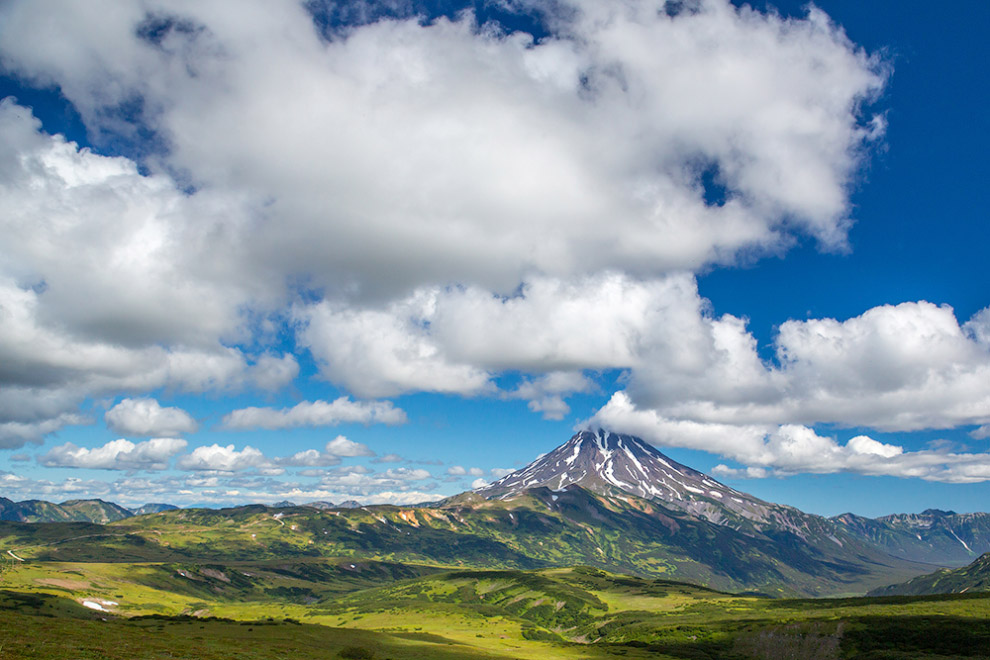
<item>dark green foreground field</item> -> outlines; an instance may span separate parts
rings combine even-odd
[[[0,658],[217,658],[376,658],[443,659],[498,658],[741,658],[990,658],[990,594],[814,600],[783,600],[725,594],[685,584],[617,575],[586,567],[532,571],[439,571],[434,567],[404,567],[420,577],[392,577],[399,566],[353,563],[360,576],[343,579],[342,565],[322,560],[302,563],[241,563],[209,566],[149,564],[19,563],[2,576],[7,589],[0,591]]]
[[[392,533],[391,542],[316,542],[333,536],[337,520],[356,540],[371,536],[375,527],[332,514],[278,513],[260,506],[218,513],[190,511],[142,517],[106,526],[77,523],[0,525],[0,660],[19,658],[196,658],[251,659],[260,658],[524,659],[674,658],[689,659],[990,658],[990,594],[827,599],[782,599],[732,594],[649,575],[629,576],[595,566],[518,568],[515,558],[485,553],[501,546],[464,536],[459,547],[436,548],[432,558],[410,545],[418,528],[377,521],[375,510],[361,513]],[[465,566],[465,558],[486,559],[488,566]],[[388,512],[400,522],[407,511]]]
[[[990,640],[986,598],[936,598],[830,603],[784,602],[743,607],[701,600],[674,615],[658,611],[623,611],[596,622],[603,637],[592,643],[581,644],[504,635],[513,624],[523,623],[496,606],[483,611],[473,606],[438,608],[424,600],[405,603],[404,614],[419,613],[421,625],[410,631],[379,631],[330,626],[277,619],[239,621],[213,618],[146,616],[130,618],[99,616],[65,598],[0,591],[0,658],[156,659],[161,658],[248,659],[275,658],[394,658],[454,660],[481,658],[726,658],[986,658]],[[472,639],[448,630],[448,622],[461,616],[472,617],[495,616],[496,639],[480,617],[477,637]],[[348,616],[370,611],[385,615],[394,604],[370,602],[368,607],[350,610]]]

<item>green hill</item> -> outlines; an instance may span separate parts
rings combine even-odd
[[[133,516],[134,512],[111,502],[96,499],[94,500],[71,500],[60,503],[62,509],[69,513],[71,520],[79,522],[92,522],[102,524],[119,521]]]
[[[64,522],[73,520],[72,514],[57,504],[40,500],[31,500],[16,502],[0,497],[0,520],[7,521],[34,522]]]
[[[779,531],[753,536],[680,513],[631,495],[597,495],[575,485],[561,492],[538,488],[505,500],[487,500],[471,493],[428,507],[377,506],[323,511],[308,507],[269,508],[259,505],[220,510],[184,509],[122,520],[105,526],[82,529],[52,525],[0,524],[0,547],[14,549],[22,557],[50,561],[176,562],[189,560],[217,563],[302,558],[336,557],[469,568],[524,570],[584,565],[646,577],[686,581],[725,591],[757,591],[776,596],[853,594],[925,572],[926,568],[893,559],[862,544],[826,542],[818,545],[794,534]]]
[[[685,529],[683,522],[634,499],[621,504],[577,490],[571,494],[546,492],[498,502],[465,498],[433,508],[374,507],[325,511],[304,507],[277,509],[255,506],[221,510],[178,510],[101,525],[89,523],[0,523],[0,646],[3,658],[119,659],[169,657],[252,660],[272,657],[473,660],[602,660],[609,658],[764,660],[772,658],[869,658],[942,660],[985,657],[990,644],[990,594],[798,600],[729,593],[668,578],[685,567],[716,574],[708,563],[657,562],[658,552],[681,552],[669,540]],[[559,562],[587,552],[597,565],[567,566]],[[714,530],[687,528],[689,534],[711,533],[709,550],[719,551]],[[643,567],[638,576],[608,566],[623,563]],[[774,568],[774,558],[754,554],[752,558]],[[675,527],[662,533],[650,519]],[[753,545],[735,550],[757,552]]]
[[[990,592],[990,553],[985,553],[970,565],[956,569],[943,569],[930,574],[917,577],[903,583],[876,589],[870,592],[870,595],[915,595],[961,593]]]

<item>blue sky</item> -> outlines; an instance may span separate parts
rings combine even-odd
[[[986,509],[990,475],[990,330],[987,202],[986,5],[964,2],[949,12],[926,3],[759,3],[751,10],[713,0],[663,12],[663,2],[519,2],[497,10],[487,3],[333,3],[175,6],[163,1],[82,11],[76,4],[7,3],[0,12],[0,99],[0,171],[0,494],[12,499],[98,497],[134,505],[150,501],[211,505],[286,499],[409,503],[459,492],[518,468],[590,423],[640,435],[674,458],[757,496],[822,514]]]

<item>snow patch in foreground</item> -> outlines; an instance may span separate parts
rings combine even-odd
[[[106,608],[118,605],[118,602],[105,600],[99,601],[85,600],[81,602],[83,606],[97,611],[108,612]]]

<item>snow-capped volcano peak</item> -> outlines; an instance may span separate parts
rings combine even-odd
[[[705,517],[717,523],[732,513],[753,520],[765,518],[766,503],[728,487],[702,473],[678,463],[637,437],[600,430],[594,431],[581,431],[564,444],[526,466],[477,491],[484,497],[504,499],[531,488],[544,487],[556,490],[575,484],[598,494],[615,494],[616,490],[664,503],[669,507]]]

